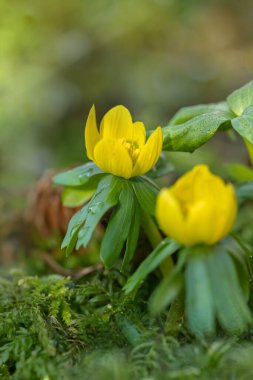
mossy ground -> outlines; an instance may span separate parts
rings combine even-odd
[[[0,278],[0,378],[4,380],[10,379],[21,380],[84,380],[125,380],[202,379],[252,379],[253,375],[253,340],[250,334],[240,338],[220,336],[208,341],[198,341],[191,337],[184,328],[172,336],[164,334],[164,315],[156,319],[150,317],[147,311],[148,287],[156,278],[151,278],[140,290],[134,299],[125,296],[121,290],[126,278],[116,270],[109,273],[100,271],[78,282],[56,275],[51,275],[43,277],[27,276],[19,271],[14,271]]]

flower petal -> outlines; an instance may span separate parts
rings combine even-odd
[[[173,195],[169,189],[162,189],[157,198],[156,209],[156,217],[159,225],[163,232],[167,235],[173,238],[181,243],[182,236],[184,235],[183,227],[183,214],[178,201]]]
[[[138,121],[133,123],[133,136],[132,141],[136,142],[139,146],[139,148],[142,148],[144,146],[146,139],[146,130],[143,122],[140,122]]]
[[[101,124],[100,129],[100,133],[103,138],[110,139],[120,139],[124,138],[127,139],[132,140],[133,134],[133,126],[131,114],[127,108],[121,105],[120,105],[113,108],[106,113],[103,118]]]
[[[94,161],[99,168],[105,172],[113,174],[117,176],[123,177],[127,179],[131,177],[132,169],[132,161],[127,151],[123,145],[119,141],[115,140],[107,139],[103,139],[99,141],[94,150]]]
[[[85,129],[85,144],[87,152],[87,155],[90,160],[93,160],[93,154],[95,146],[100,139],[100,136],[98,130],[96,121],[96,117],[95,106],[93,105],[90,111],[86,122]]]
[[[162,131],[161,127],[158,127],[151,135],[148,139],[145,145],[143,146],[137,159],[134,167],[132,176],[137,176],[141,174],[143,174],[147,172],[154,166],[158,159],[160,155],[162,148],[163,140]]]
[[[182,204],[194,202],[195,200],[199,200],[199,197],[203,198],[203,188],[206,183],[206,177],[210,180],[211,173],[206,165],[196,165],[193,169],[186,173],[181,176],[171,188],[171,190],[173,193],[179,200]]]
[[[216,220],[216,230],[214,235],[212,238],[212,242],[214,243],[220,240],[227,235],[230,231],[235,221],[237,213],[237,202],[235,194],[234,187],[230,184],[226,184],[228,185],[224,185],[224,197],[219,200],[219,208],[217,204],[218,210]]]
[[[215,205],[212,199],[208,200],[201,200],[191,205],[188,211],[185,221],[186,228],[185,229],[185,233],[183,237],[185,245],[193,245],[202,243],[209,244],[213,244],[213,237],[216,231],[217,227],[216,222],[217,218],[216,209]]]

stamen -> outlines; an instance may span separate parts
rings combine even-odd
[[[134,165],[139,155],[140,151],[140,149],[138,143],[135,141],[131,141],[123,139],[122,141],[122,145],[126,148],[131,158],[132,158],[133,163]]]

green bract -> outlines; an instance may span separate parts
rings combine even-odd
[[[176,243],[169,239],[164,240],[149,257],[145,259],[137,270],[128,280],[125,286],[125,292],[130,293],[136,290],[148,275],[159,266],[165,258],[177,252],[177,262],[174,268],[161,282],[155,290],[150,299],[150,309],[153,314],[158,314],[174,301],[179,303],[183,299],[188,326],[193,333],[199,336],[213,334],[216,328],[216,319],[228,333],[239,333],[243,331],[251,324],[252,320],[247,304],[249,293],[249,260],[247,247],[240,245],[234,238],[230,238],[213,247],[199,246],[184,248],[180,248]]]
[[[138,241],[141,219],[141,213],[146,213],[153,216],[155,208],[155,201],[158,191],[157,186],[147,177],[136,177],[130,180],[103,173],[92,163],[88,163],[63,173],[58,174],[53,178],[54,183],[65,187],[63,194],[63,204],[67,206],[79,206],[84,203],[87,202],[72,218],[69,224],[68,230],[62,244],[62,248],[66,248],[66,254],[69,255],[74,248],[86,247],[90,241],[95,228],[107,212],[111,212],[104,237],[102,242],[100,254],[102,260],[107,267],[111,267],[119,258],[124,246],[125,250],[124,259],[122,265],[122,270],[128,265],[134,254]]]

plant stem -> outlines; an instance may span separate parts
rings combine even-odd
[[[183,322],[184,310],[184,292],[181,292],[171,305],[165,322],[164,329],[166,334],[175,334],[179,331],[181,327]]]
[[[245,144],[248,152],[251,164],[253,167],[253,144],[251,143],[246,139],[244,139]]]
[[[154,249],[161,243],[162,239],[162,237],[156,225],[152,219],[147,213],[143,211],[142,214],[141,224],[144,232],[150,243],[153,249]],[[161,273],[162,271],[163,276],[168,275],[172,270],[174,266],[173,261],[171,257],[169,257],[161,263],[160,267]]]
[[[167,316],[164,328],[165,328],[165,333],[173,334],[171,333],[177,333],[181,326],[183,318],[184,310],[184,294],[180,294],[174,301],[171,305]],[[151,217],[147,213],[143,211],[142,214],[141,224],[144,232],[150,242],[153,249],[157,248],[157,245],[161,243],[162,237],[159,231]],[[167,276],[173,271],[174,265],[172,258],[170,256],[160,264],[160,269],[163,277]]]
[[[143,230],[149,241],[153,249],[155,249],[160,242],[162,241],[162,238],[160,233],[158,229],[152,219],[147,213],[143,211],[141,217],[141,223]]]

